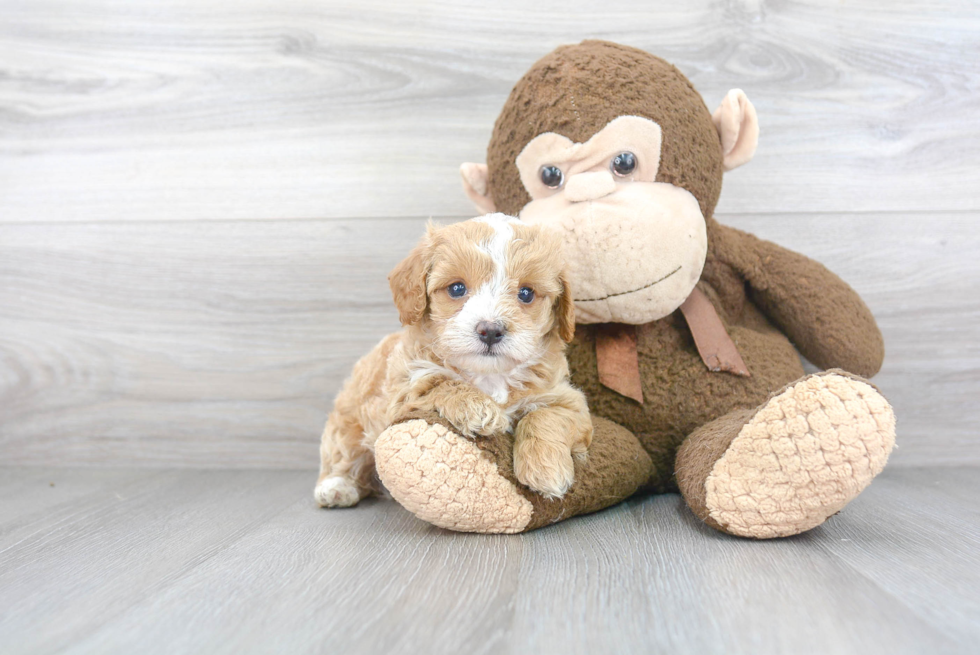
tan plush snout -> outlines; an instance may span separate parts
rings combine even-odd
[[[571,202],[578,202],[596,200],[612,193],[616,188],[616,183],[609,171],[597,171],[574,174],[570,176],[565,183],[565,197]]]

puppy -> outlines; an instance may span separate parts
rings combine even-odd
[[[564,348],[575,332],[574,307],[561,259],[562,241],[558,235],[501,214],[491,215],[443,227],[430,226],[420,243],[391,273],[389,281],[404,330],[388,336],[354,366],[352,375],[338,395],[322,436],[320,474],[314,496],[322,507],[349,507],[381,489],[374,471],[374,441],[385,428],[417,412],[435,411],[466,437],[514,431],[514,466],[517,479],[547,497],[562,497],[574,481],[573,456],[584,459],[592,438],[592,425],[584,394],[571,386]]]

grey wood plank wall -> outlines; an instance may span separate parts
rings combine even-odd
[[[980,197],[980,7],[973,2],[819,2],[563,3],[562,10],[504,1],[488,7],[447,2],[181,1],[1,1],[0,37],[0,461],[13,464],[97,464],[218,467],[315,467],[318,432],[338,386],[356,358],[396,325],[384,276],[420,234],[425,217],[453,220],[473,214],[457,182],[460,161],[482,161],[495,116],[513,83],[533,61],[558,44],[594,37],[635,45],[670,59],[693,80],[712,108],[732,86],[745,89],[759,110],[763,133],[755,161],[727,176],[718,218],[821,260],[862,292],[884,329],[889,356],[877,382],[895,404],[900,424],[895,465],[980,463],[976,399],[980,397]]]

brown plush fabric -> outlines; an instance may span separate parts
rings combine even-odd
[[[730,336],[718,316],[716,311],[702,291],[696,287],[679,309],[685,318],[699,354],[710,371],[717,372],[722,371],[748,377],[750,374]]]
[[[785,333],[804,356],[820,368],[840,368],[869,378],[879,371],[884,357],[884,342],[872,313],[857,293],[837,276],[818,263],[804,256],[736,229],[708,220],[709,248],[715,258],[726,263],[746,282],[751,300]]]
[[[675,469],[677,484],[687,503],[698,518],[716,529],[723,530],[723,526],[709,516],[709,510],[707,506],[705,482],[717,462],[725,453],[744,425],[752,418],[756,410],[752,409],[744,409],[734,411],[699,428],[687,438],[677,453]]]
[[[535,508],[528,530],[553,523],[572,516],[594,512],[618,503],[634,494],[650,478],[652,462],[633,434],[621,427],[596,415],[593,419],[595,433],[586,462],[577,462],[575,467],[576,481],[563,498],[556,500],[546,500],[522,486],[517,487]]]
[[[495,463],[489,460],[471,440],[458,435],[441,424],[430,424],[422,418],[391,425],[380,434],[375,444],[376,469],[380,480],[393,499],[421,519],[437,526],[457,531],[489,533],[515,533],[526,530],[533,514],[533,506],[510,481],[501,476]]]
[[[722,157],[720,140],[710,114],[701,97],[682,73],[666,61],[637,49],[603,41],[585,41],[581,44],[560,47],[534,64],[515,86],[496,122],[487,155],[490,191],[498,211],[516,216],[530,199],[521,181],[515,161],[526,144],[541,133],[552,132],[583,143],[617,116],[632,115],[651,119],[661,126],[663,135],[661,165],[656,181],[670,183],[685,189],[699,199],[703,216],[711,216],[721,191]]]
[[[575,461],[575,481],[569,491],[560,499],[548,500],[519,483],[513,471],[513,434],[502,434],[491,437],[479,437],[472,440],[486,458],[497,466],[499,474],[514,485],[519,493],[532,503],[533,509],[532,517],[524,530],[532,530],[573,516],[594,512],[618,503],[634,494],[649,479],[652,464],[649,456],[629,431],[600,417],[593,417],[595,435],[586,461]],[[455,431],[451,424],[434,414],[412,415],[410,418],[421,418],[432,424],[442,425],[451,431]]]
[[[687,323],[679,311],[662,320],[637,327],[638,355],[644,401],[641,405],[601,385],[595,355],[595,326],[579,325],[567,352],[573,382],[587,394],[591,411],[632,430],[654,460],[654,472],[648,485],[655,491],[676,491],[673,475],[674,458],[682,441],[696,429],[737,409],[757,408],[771,393],[800,378],[804,374],[798,353],[786,335],[793,339],[802,353],[815,363],[869,375],[879,369],[883,355],[881,335],[870,312],[854,291],[821,265],[805,257],[708,219],[709,251],[699,287],[716,310],[752,376],[746,378],[723,372],[711,373],[701,360]],[[784,322],[781,332],[760,309],[760,305]],[[807,285],[819,285],[827,290],[826,296]]]
[[[881,366],[884,342],[869,310],[857,294],[836,276],[814,261],[738,230],[721,226],[711,218],[722,187],[722,147],[708,108],[685,76],[668,62],[637,49],[602,41],[585,41],[580,44],[560,47],[537,62],[516,84],[497,121],[488,150],[490,192],[498,210],[517,215],[529,199],[514,162],[525,145],[541,133],[552,132],[583,143],[617,116],[634,115],[652,119],[662,127],[662,156],[657,181],[671,183],[692,193],[698,200],[709,231],[709,263],[713,258],[725,266],[732,281],[748,287],[751,299],[809,360],[824,368],[838,367],[871,377]],[[701,280],[711,275],[706,269]]]
[[[858,377],[836,369],[800,379],[771,395],[757,410],[740,410],[701,427],[685,441],[677,456],[677,479],[682,492],[693,512],[712,527],[739,536],[754,538],[788,537],[819,525],[853,499],[883,470],[894,444],[895,416],[887,402],[872,385]]]
[[[819,524],[857,494],[883,469],[894,444],[895,416],[874,385],[861,377],[836,368],[791,383],[772,393],[759,408],[736,410],[695,430],[678,449],[675,467],[678,486],[692,512],[713,528],[741,536],[760,538],[796,534]],[[729,487],[740,485],[745,501],[733,507],[758,517],[756,525],[733,525],[722,521],[733,512],[721,510],[717,493],[710,499],[713,475],[716,492],[720,478],[726,480]],[[740,448],[732,445],[736,438],[749,441]],[[733,469],[740,479],[730,482]],[[812,502],[818,494],[821,502]],[[846,422],[850,429],[840,429]]]
[[[818,367],[837,367],[868,377],[880,368],[884,352],[881,335],[867,306],[850,287],[814,260],[715,222],[712,215],[722,185],[722,145],[707,108],[688,80],[673,66],[640,50],[600,41],[586,41],[579,45],[560,47],[536,63],[514,88],[497,121],[488,150],[489,189],[498,210],[517,215],[529,200],[514,161],[527,143],[542,133],[553,132],[582,143],[618,116],[631,115],[652,119],[662,128],[662,152],[657,180],[685,189],[697,199],[707,226],[707,254],[697,287],[716,312],[751,376],[709,371],[698,352],[690,328],[679,310],[657,321],[636,326],[636,354],[643,400],[642,404],[601,384],[595,344],[601,325],[580,323],[567,353],[572,382],[586,393],[596,429],[587,464],[576,464],[576,482],[564,500],[547,501],[518,484],[512,472],[512,436],[476,440],[482,452],[534,507],[525,530],[614,504],[642,486],[657,492],[676,491],[679,484],[695,513],[718,529],[754,537],[782,536],[818,524],[864,487],[883,465],[894,439],[894,417],[885,400],[870,386],[838,371],[832,381],[805,377],[797,349]],[[814,415],[813,434],[803,434],[803,440],[820,440],[822,452],[842,459],[817,472],[827,475],[835,489],[810,488],[821,481],[809,478],[786,481],[763,472],[759,478],[772,487],[812,500],[802,519],[766,519],[770,498],[744,513],[736,504],[755,500],[737,488],[757,451],[741,448],[747,444],[764,451],[768,427],[784,419],[768,412],[796,412],[794,430]],[[833,422],[821,407],[799,410],[822,394],[838,405]],[[766,407],[769,398],[791,383],[799,384],[782,405]],[[722,525],[709,516],[710,494],[717,496],[718,513],[731,523]],[[742,426],[747,426],[744,440],[737,439]],[[865,448],[865,455],[848,451]]]
[[[673,480],[674,457],[682,441],[699,427],[733,410],[758,407],[773,391],[802,376],[803,370],[798,355],[786,338],[771,325],[753,305],[744,302],[744,289],[735,284],[720,293],[703,280],[699,286],[714,305],[752,375],[746,378],[723,372],[710,373],[700,358],[685,320],[679,311],[664,319],[637,328],[639,362],[645,402],[641,405],[599,384],[595,352],[595,326],[579,325],[567,352],[573,383],[586,393],[592,413],[609,419],[631,430],[654,459],[655,468],[649,484],[657,491],[676,490]],[[724,308],[740,304],[739,314],[731,315]],[[742,294],[742,303],[727,296],[726,292]]]

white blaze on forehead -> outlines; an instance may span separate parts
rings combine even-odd
[[[507,248],[514,236],[513,225],[522,222],[518,219],[501,213],[494,213],[473,220],[490,225],[494,231],[494,236],[488,241],[484,241],[478,244],[479,249],[490,255],[497,269],[497,275],[505,275]]]
[[[480,286],[466,302],[456,318],[463,324],[475,324],[480,321],[494,321],[500,318],[498,302],[507,291],[507,250],[514,236],[512,224],[520,223],[519,219],[496,212],[473,220],[490,225],[495,232],[490,239],[479,242],[476,247],[491,257],[494,265],[494,275],[488,282]]]

